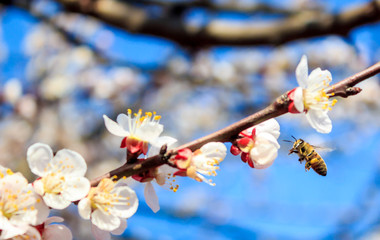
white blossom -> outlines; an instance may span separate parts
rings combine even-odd
[[[327,114],[333,105],[334,106],[337,101],[336,99],[332,100],[329,99],[330,95],[326,93],[326,89],[332,80],[331,73],[327,70],[322,70],[319,68],[315,69],[308,75],[307,57],[304,55],[296,69],[296,75],[297,81],[300,87],[295,89],[294,94],[294,105],[298,112],[304,112],[305,110],[307,120],[314,129],[321,133],[329,133],[332,129],[332,123]]]
[[[37,225],[42,223],[47,217],[49,213],[49,208],[45,205],[40,197],[34,192],[32,187],[20,173],[14,173],[7,169],[5,176],[2,171],[1,171],[0,182],[0,228],[1,232],[0,239],[8,239],[19,235],[23,235],[28,230],[30,225]],[[5,169],[2,166],[1,170]]]
[[[116,182],[108,178],[104,178],[99,183],[97,187],[92,187],[87,197],[81,200],[78,205],[78,210],[81,217],[85,219],[91,219],[92,225],[93,223],[92,232],[96,239],[110,239],[109,233],[120,235],[127,226],[126,219],[132,216],[136,212],[138,205],[138,200],[134,191],[130,188],[127,185],[126,179],[122,178]]]
[[[41,177],[33,183],[34,190],[42,196],[46,204],[50,207],[56,209],[63,209],[70,205],[71,202],[79,200],[87,195],[90,189],[90,183],[88,179],[84,177],[87,169],[86,163],[82,156],[76,152],[66,149],[58,151],[54,157],[53,155],[53,151],[47,144],[37,143],[29,147],[27,154],[27,161],[32,172]]]

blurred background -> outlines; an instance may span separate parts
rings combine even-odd
[[[103,113],[114,119],[129,108],[134,110],[155,111],[162,116],[161,122],[165,127],[164,135],[174,136],[182,144],[222,128],[267,106],[279,95],[297,86],[294,71],[302,55],[306,54],[309,61],[309,71],[317,67],[331,71],[335,83],[380,61],[380,1],[305,0],[91,0],[9,0],[0,2],[0,164],[25,174],[32,181],[35,177],[29,172],[26,161],[26,148],[37,141],[47,143],[55,150],[67,148],[77,151],[86,159],[89,167],[87,176],[91,179],[120,166],[125,158],[125,150],[119,149],[120,139],[106,131],[102,117]],[[178,179],[180,187],[177,193],[156,187],[162,209],[156,215],[144,204],[143,184],[133,184],[140,201],[138,212],[128,220],[128,227],[124,234],[113,239],[364,239],[380,239],[380,120],[380,92],[378,76],[359,84],[363,90],[359,95],[340,100],[329,114],[333,122],[333,131],[327,135],[319,134],[309,126],[304,116],[287,114],[276,119],[281,125],[280,151],[273,165],[265,170],[251,169],[238,158],[229,154],[221,166],[214,187],[185,178]],[[324,178],[311,171],[307,173],[294,155],[287,156],[292,145],[282,140],[292,140],[292,135],[315,145],[336,149],[323,156],[328,167],[328,174]],[[66,210],[52,214],[62,214],[76,239],[91,239],[90,222],[79,219],[75,205]]]

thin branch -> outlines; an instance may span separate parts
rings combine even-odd
[[[185,148],[189,148],[193,151],[200,148],[200,147],[209,142],[228,142],[234,139],[241,131],[265,121],[282,115],[288,112],[288,108],[291,100],[288,97],[288,91],[275,100],[272,104],[260,111],[251,115],[216,132],[183,145],[173,150],[168,151],[168,154],[174,154],[179,150]],[[380,61],[372,66],[331,86],[327,89],[327,93],[333,93],[334,96],[346,97],[356,95],[362,90],[354,86],[360,82],[380,73]],[[157,167],[166,163],[167,159],[162,154],[148,158],[142,162],[130,164],[126,164],[106,174],[95,179],[91,182],[92,186],[96,186],[99,181],[104,178],[114,176],[118,178],[125,176],[128,177],[145,171],[151,168]],[[351,89],[356,89],[356,91],[349,90]]]
[[[273,14],[292,15],[298,12],[298,10],[289,9],[283,8],[279,8],[275,6],[264,3],[260,3],[242,4],[238,2],[234,1],[226,1],[218,3],[214,1],[199,0],[187,1],[176,1],[154,0],[120,0],[122,1],[135,4],[154,5],[162,7],[168,9],[190,9],[195,7],[200,8],[204,8],[213,11],[224,11],[241,13],[248,14],[253,14],[259,12],[269,13]]]
[[[287,18],[262,24],[256,24],[251,22],[241,23],[234,23],[227,21],[211,20],[203,26],[192,26],[187,23],[179,16],[171,16],[153,17],[148,13],[146,9],[137,7],[126,3],[113,0],[95,0],[91,1],[55,0],[62,4],[67,11],[75,12],[93,16],[107,23],[133,33],[147,34],[168,39],[177,43],[183,46],[192,47],[201,47],[221,45],[247,46],[258,45],[278,45],[294,40],[332,34],[347,35],[353,28],[380,20],[380,1],[378,0],[364,4],[353,9],[347,10],[335,15],[318,11],[303,11]]]

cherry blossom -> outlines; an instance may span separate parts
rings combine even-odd
[[[337,101],[336,99],[332,100],[328,99],[334,94],[327,94],[326,90],[332,80],[331,73],[327,70],[322,70],[319,68],[315,69],[308,75],[307,57],[304,55],[296,69],[296,75],[297,81],[300,87],[298,87],[289,92],[288,95],[292,102],[289,107],[289,112],[294,113],[298,113],[305,112],[307,120],[314,129],[321,133],[329,133],[332,129],[332,123],[327,114],[330,109],[335,105]]]
[[[211,179],[208,179],[204,176],[215,176],[218,174],[216,172],[219,168],[219,163],[225,159],[227,149],[224,144],[220,142],[209,142],[201,147],[201,148],[193,152],[189,149],[185,148],[178,151],[178,153],[171,161],[178,167],[179,171],[177,171],[174,175],[187,176],[196,180],[200,182],[205,182],[212,186],[216,185],[214,184]]]
[[[247,162],[250,167],[260,169],[266,168],[272,165],[274,161],[277,156],[280,146],[277,141],[280,134],[280,127],[278,123],[275,119],[270,119],[255,126],[245,130],[240,133],[238,138],[236,142],[231,148],[231,152],[233,155],[237,155],[241,154],[241,158],[243,162]]]
[[[147,154],[148,148],[148,144],[155,145],[159,137],[163,130],[163,125],[158,123],[161,117],[154,112],[146,112],[144,116],[141,109],[136,113],[132,116],[132,110],[128,109],[128,114],[119,114],[117,117],[117,122],[113,121],[105,115],[103,115],[105,125],[109,132],[117,136],[124,137],[121,144],[120,148],[127,148],[128,152],[139,155],[140,153]]]
[[[5,170],[6,174],[2,173],[5,168],[1,167],[0,186],[0,228],[1,232],[0,239],[7,239],[23,234],[28,231],[30,225],[37,225],[42,223],[47,217],[49,213],[49,209],[38,195],[34,192],[32,187],[21,173],[14,173],[8,169]]]
[[[76,152],[67,149],[59,150],[54,157],[52,149],[47,144],[37,143],[29,147],[27,154],[27,161],[32,172],[41,177],[33,183],[34,190],[42,196],[46,204],[50,207],[56,209],[63,209],[70,205],[71,202],[79,200],[87,195],[90,189],[90,183],[88,179],[84,177],[87,169],[86,163],[82,156]]]
[[[130,188],[127,185],[126,179],[123,178],[117,181],[108,178],[104,178],[100,182],[97,187],[92,187],[87,197],[81,200],[78,204],[78,208],[80,216],[85,219],[91,219],[92,225],[92,231],[95,238],[101,240],[110,239],[110,233],[118,235],[123,233],[127,226],[126,219],[132,216],[136,212],[138,205],[138,200],[134,191]]]

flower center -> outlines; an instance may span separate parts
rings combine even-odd
[[[42,183],[43,181],[44,191],[47,193],[55,194],[59,194],[64,190],[64,186],[65,178],[63,175],[59,174],[57,174],[53,172],[54,173],[50,173],[41,179]]]
[[[333,96],[335,94],[326,94],[325,90],[324,88],[316,91],[311,91],[307,89],[303,89],[303,93],[304,99],[303,98],[304,104],[304,108],[305,106],[306,111],[310,109],[327,110],[332,110],[332,107],[336,104],[337,100],[337,99],[330,100],[329,97]]]
[[[26,192],[22,192],[21,189],[17,189],[17,190],[9,188],[4,188],[1,193],[0,206],[0,214],[9,219],[13,217],[15,215],[22,211],[34,210],[34,206],[30,206],[35,203],[35,198],[31,197],[32,191],[30,190]]]
[[[129,201],[131,197],[123,197],[116,193],[112,193],[112,190],[114,190],[115,184],[111,179],[107,178],[101,181],[97,187],[95,187],[91,188],[88,198],[90,199],[92,209],[98,209],[102,211],[104,213],[111,214],[110,209],[114,208],[117,205],[130,205]]]

